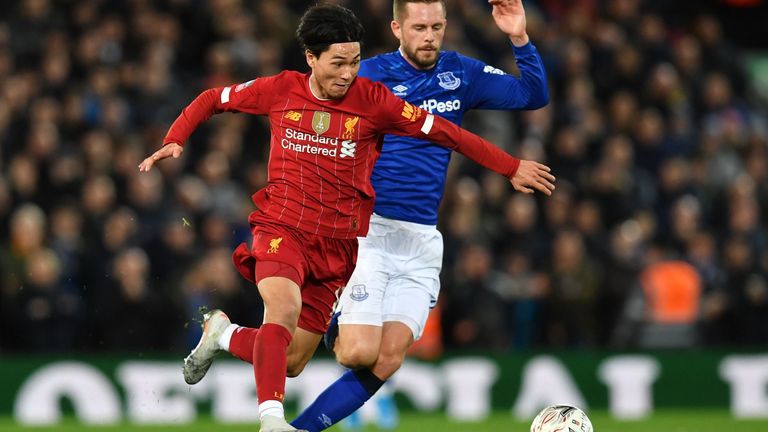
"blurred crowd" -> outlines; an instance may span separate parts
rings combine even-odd
[[[505,180],[455,155],[439,223],[446,242],[439,321],[447,349],[636,348],[712,346],[764,347],[768,340],[768,130],[764,104],[751,88],[739,46],[731,43],[716,14],[696,12],[672,21],[656,2],[637,0],[525,1],[529,33],[543,57],[551,85],[552,103],[534,112],[475,112],[464,125],[519,156],[548,163],[557,177],[557,191],[550,199],[514,193]],[[246,218],[253,208],[249,195],[265,185],[269,130],[265,119],[229,114],[213,117],[191,138],[181,159],[161,163],[158,170],[139,174],[137,164],[159,146],[169,124],[200,91],[290,69],[307,70],[293,32],[307,2],[275,0],[17,0],[0,5],[0,352],[142,351],[184,351],[197,340],[195,318],[200,307],[223,308],[236,323],[258,326],[262,311],[257,291],[237,274],[229,258],[234,246],[251,238]],[[493,22],[486,0],[447,0],[449,21],[445,45],[512,73],[516,69],[509,43]],[[367,29],[363,56],[394,50],[398,44],[389,30],[390,0],[341,1],[360,15]]]

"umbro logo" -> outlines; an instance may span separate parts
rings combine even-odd
[[[398,96],[405,95],[406,90],[409,88],[401,84],[400,84],[396,86],[391,89],[395,92],[393,93]]]

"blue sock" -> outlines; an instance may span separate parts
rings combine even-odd
[[[360,369],[355,371],[348,371],[319,395],[312,404],[303,411],[291,424],[294,427],[312,432],[318,432],[330,427],[360,408],[385,383],[377,377],[368,369]]]

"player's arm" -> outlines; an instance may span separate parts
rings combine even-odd
[[[550,172],[550,168],[537,162],[517,159],[480,137],[440,117],[429,113],[395,96],[394,96],[383,84],[377,83],[374,88],[374,106],[379,109],[377,119],[380,119],[380,132],[410,136],[428,141],[459,152],[479,164],[508,178],[516,190],[526,193],[532,193],[537,190],[550,196],[553,190],[555,178]]]
[[[262,114],[266,113],[267,100],[266,91],[273,82],[276,77],[261,78],[237,85],[209,89],[202,92],[187,106],[183,110],[170,127],[163,141],[163,146],[140,163],[139,171],[149,171],[155,162],[170,157],[177,158],[181,156],[184,144],[199,125],[209,119],[212,115],[227,111],[232,112],[248,112],[254,114]]]
[[[510,39],[520,77],[506,74],[500,70],[473,59],[462,57],[462,60],[472,72],[472,91],[467,94],[474,100],[470,101],[470,106],[481,109],[538,109],[549,103],[549,97],[546,74],[541,57],[527,35],[525,11],[520,0],[492,0],[488,2],[493,6],[493,17],[497,26]]]

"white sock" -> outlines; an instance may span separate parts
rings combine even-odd
[[[284,419],[284,408],[282,403],[276,400],[269,400],[259,404],[259,416],[261,420],[267,415],[278,417]]]
[[[220,348],[228,352],[229,352],[229,347],[232,335],[240,326],[234,324],[230,324],[222,333],[219,338],[217,342]]]

